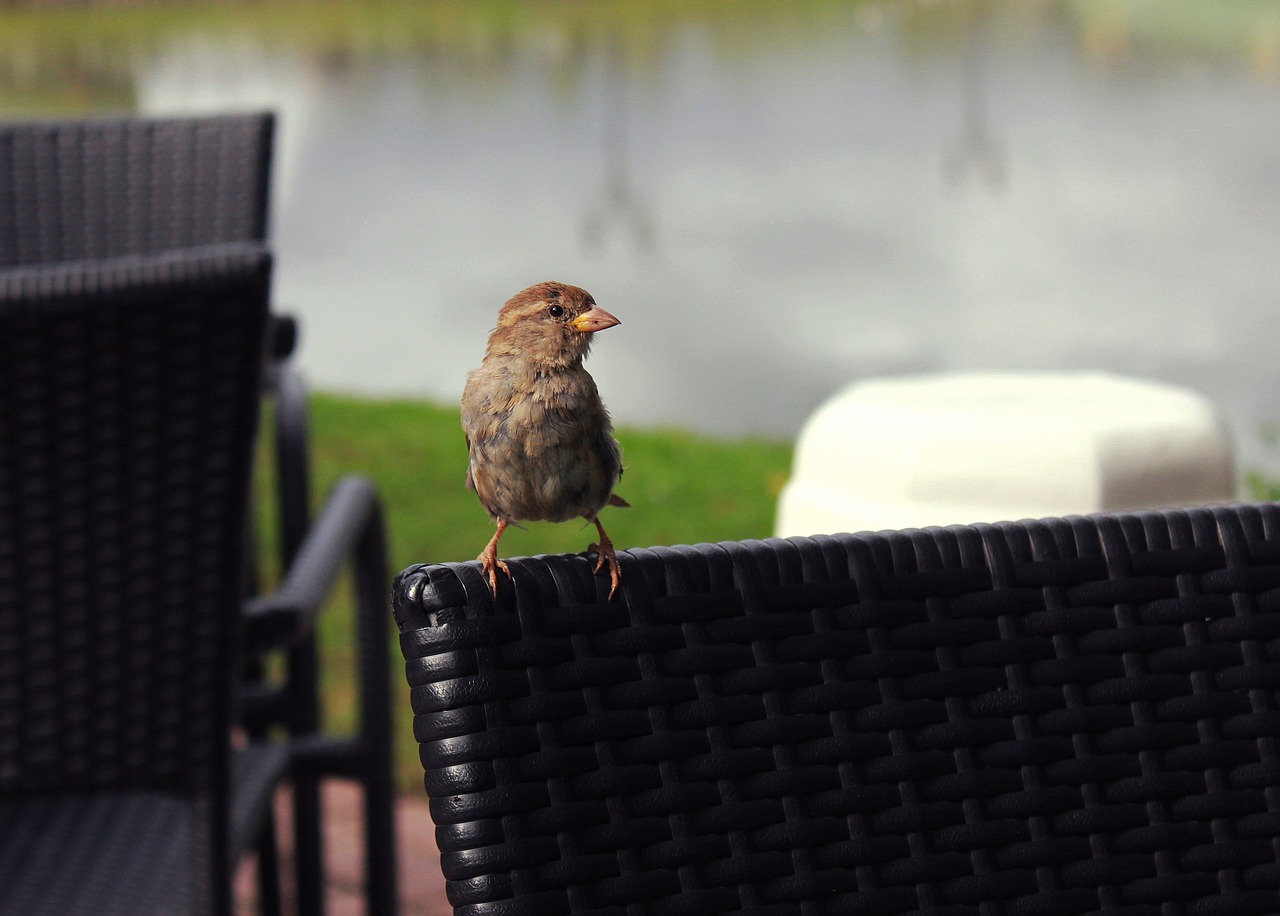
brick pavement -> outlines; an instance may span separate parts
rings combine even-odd
[[[360,790],[355,784],[340,780],[328,780],[323,792],[326,870],[329,879],[326,906],[326,916],[364,916],[364,907],[360,896],[363,852],[360,816]],[[401,912],[402,916],[451,916],[444,889],[444,880],[439,867],[439,855],[434,842],[434,827],[429,816],[426,797],[401,796],[397,809],[397,819]],[[237,916],[255,916],[258,912],[253,864],[247,862],[236,875]],[[285,914],[295,913],[288,876],[291,869],[287,793],[282,793],[277,806],[282,846],[284,850]]]

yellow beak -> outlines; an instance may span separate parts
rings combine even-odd
[[[620,324],[619,319],[598,306],[593,306],[570,322],[568,326],[579,332],[590,333],[603,330]]]

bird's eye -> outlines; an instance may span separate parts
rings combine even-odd
[[[557,304],[552,304],[549,308],[549,314],[554,318],[561,318],[564,314],[564,308]]]

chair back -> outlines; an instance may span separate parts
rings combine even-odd
[[[274,117],[270,112],[178,118],[110,118],[64,121],[0,123],[0,266],[144,254],[238,241],[263,241],[266,237]]]
[[[495,602],[477,563],[411,567],[396,578],[395,607],[449,898],[458,914],[667,913],[1035,914],[1280,913],[1280,506],[1264,504],[938,529],[626,551],[620,596],[612,602],[586,556],[513,559]]]
[[[242,555],[250,464],[257,425],[271,261],[263,247],[239,243],[149,256],[9,268],[0,277],[0,793],[142,789],[198,794],[224,791],[243,572]]]

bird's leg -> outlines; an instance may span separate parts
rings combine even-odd
[[[477,558],[488,576],[492,592],[495,598],[497,597],[497,570],[501,569],[510,579],[510,571],[507,564],[497,557],[498,542],[508,523],[503,519],[499,518],[496,523],[497,528],[493,537]]]
[[[598,555],[598,560],[593,572],[598,574],[603,567],[607,564],[609,568],[611,583],[611,587],[607,601],[612,599],[621,580],[620,568],[613,545],[597,516],[592,519],[599,533],[599,542],[589,546],[588,551],[596,551]]]

